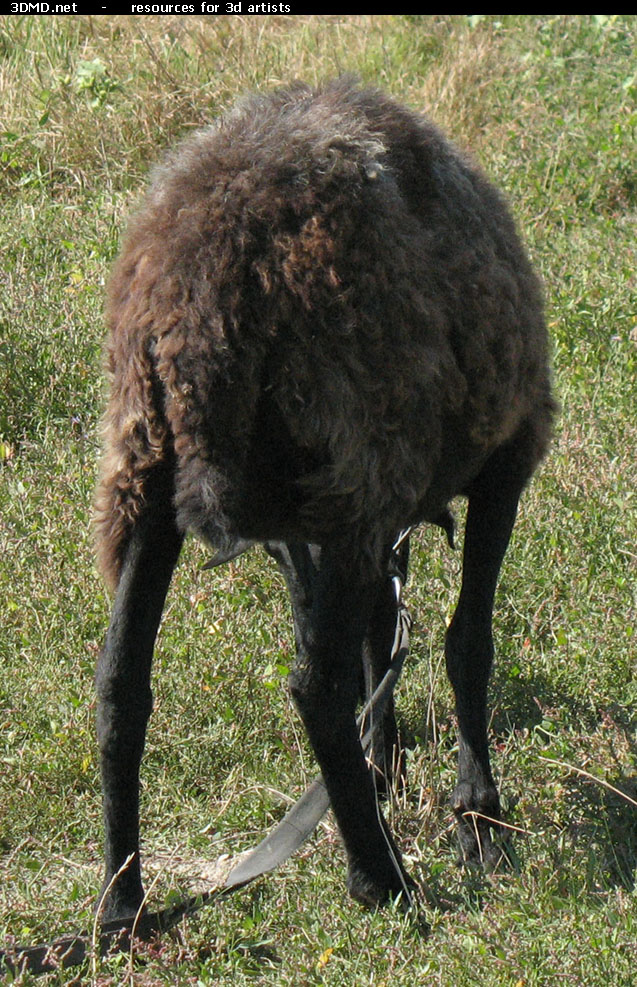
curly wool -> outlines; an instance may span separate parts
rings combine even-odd
[[[132,525],[143,509],[148,472],[174,462],[178,523],[220,546],[238,539],[324,541],[340,538],[378,562],[388,533],[410,523],[439,518],[450,498],[463,491],[492,452],[523,429],[536,462],[546,450],[553,413],[541,292],[504,201],[482,173],[428,121],[375,90],[362,89],[346,78],[316,90],[301,84],[275,94],[250,96],[214,125],[190,138],[158,167],[113,272],[108,302],[110,398],[104,424],[105,450],[96,504],[99,559],[108,582],[115,586]]]

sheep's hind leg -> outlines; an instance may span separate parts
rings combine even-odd
[[[490,460],[470,489],[464,546],[462,586],[457,607],[447,632],[445,648],[447,671],[455,692],[459,734],[458,777],[452,803],[457,820],[462,860],[493,867],[501,860],[501,853],[491,840],[492,820],[500,820],[500,802],[490,765],[487,732],[487,688],[493,657],[492,622],[493,601],[500,569],[516,516],[519,496],[529,473],[524,467],[520,449],[511,448],[498,451]]]
[[[347,853],[349,869],[348,887],[353,897],[367,905],[380,904],[413,887],[402,866],[400,856],[378,807],[373,782],[360,742],[355,713],[359,690],[362,645],[379,592],[379,579],[366,580],[356,574],[356,567],[333,549],[322,550],[319,567],[314,578],[311,606],[297,630],[298,657],[290,677],[290,688],[320,767]]]
[[[96,684],[98,698],[97,729],[100,749],[105,833],[105,857],[106,871],[102,895],[109,889],[103,903],[102,916],[104,920],[134,915],[143,900],[139,853],[139,769],[144,746],[146,726],[152,707],[150,676],[153,647],[170,579],[181,548],[182,536],[177,529],[172,506],[172,477],[158,469],[147,481],[147,498],[145,511],[136,521],[127,546],[106,639],[97,665]]]

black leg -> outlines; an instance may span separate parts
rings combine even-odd
[[[269,542],[264,545],[266,550],[277,563],[284,577],[290,597],[293,615],[297,654],[307,633],[312,611],[318,571],[320,564],[320,550],[319,546],[296,542]]]
[[[131,861],[116,881],[104,904],[103,919],[120,918],[135,912],[143,899],[139,854],[139,769],[144,746],[146,726],[152,707],[150,676],[153,647],[170,579],[180,551],[183,538],[176,528],[172,503],[172,482],[165,473],[158,471],[148,481],[149,488],[146,511],[136,522],[126,552],[105,643],[97,665],[96,684],[98,698],[97,729],[100,750],[105,832],[105,856],[106,870],[103,892],[130,855]]]
[[[409,543],[406,537],[396,552],[392,554],[389,574],[380,584],[363,649],[363,662],[366,697],[370,696],[382,680],[390,664],[398,613],[398,606],[393,576],[398,575],[403,586],[407,578]],[[374,726],[371,749],[368,755],[373,771],[377,793],[381,796],[387,795],[395,778],[400,789],[405,783],[404,753],[397,729],[393,697],[391,697],[381,719]],[[367,721],[362,730],[367,730],[370,725]]]
[[[451,801],[457,818],[462,859],[494,865],[501,856],[491,842],[490,823],[472,814],[477,813],[495,820],[500,819],[500,804],[490,765],[487,732],[487,686],[493,658],[492,619],[493,601],[500,569],[515,519],[520,493],[530,472],[518,448],[514,454],[503,448],[490,460],[470,490],[464,548],[462,585],[458,605],[446,635],[446,666],[455,694],[459,733],[458,781]]]
[[[290,595],[293,612],[297,653],[301,654],[311,619],[317,576],[320,566],[320,547],[299,543],[266,543],[266,550],[277,562],[284,576]],[[363,647],[360,696],[369,698],[384,676],[390,663],[397,618],[397,601],[391,573],[378,584],[378,591],[373,594],[375,600]],[[382,717],[375,723],[372,744],[367,756],[372,767],[377,795],[385,796],[391,785],[394,771],[400,780],[404,782],[404,767],[396,723],[393,698],[390,698]],[[407,576],[408,556],[408,540],[404,539],[393,560],[404,585]],[[371,725],[367,718],[362,726],[361,733],[365,733]]]
[[[311,606],[304,609],[302,620],[297,622],[297,661],[290,677],[290,688],[320,767],[345,846],[349,865],[348,885],[351,895],[366,904],[378,904],[412,886],[402,867],[400,857],[378,807],[372,777],[365,760],[355,719],[355,712],[359,691],[362,646],[376,602],[379,580],[362,578],[354,567],[335,550],[325,548],[312,578]],[[303,585],[304,579],[298,571],[291,584]]]

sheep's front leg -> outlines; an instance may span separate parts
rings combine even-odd
[[[98,698],[97,729],[100,750],[105,834],[105,877],[102,894],[120,869],[124,868],[105,897],[102,919],[121,918],[135,913],[143,899],[139,853],[139,769],[144,746],[146,726],[152,707],[150,672],[154,642],[172,572],[183,540],[168,511],[154,514],[149,511],[136,524],[127,548],[106,639],[97,665],[96,684]]]
[[[509,456],[503,451],[491,459],[470,491],[464,547],[462,585],[458,605],[447,631],[445,649],[447,671],[455,692],[459,734],[458,779],[451,801],[457,818],[462,859],[494,866],[501,857],[491,838],[491,821],[500,819],[500,802],[490,765],[487,732],[487,687],[493,658],[492,609],[499,572],[515,519],[520,491],[527,474],[521,469],[518,457]]]
[[[346,850],[349,868],[348,887],[353,897],[367,905],[377,905],[412,886],[403,869],[400,857],[378,807],[372,778],[360,742],[354,713],[359,692],[362,644],[379,591],[379,580],[359,577],[354,567],[336,551],[328,548],[323,550],[314,586],[311,611],[306,613],[298,643],[298,657],[290,677],[290,688],[319,764]]]
[[[311,618],[318,570],[320,565],[320,546],[297,542],[268,542],[264,546],[269,555],[275,560],[285,580],[290,598],[294,623],[295,640],[298,653],[308,632],[308,623]]]
[[[266,550],[275,559],[285,578],[292,604],[297,652],[303,653],[303,643],[311,617],[321,556],[319,546],[291,543],[266,543]],[[390,571],[385,579],[380,581],[365,638],[362,654],[363,662],[360,692],[366,698],[370,697],[383,678],[389,666],[395,636],[398,608],[392,575]],[[374,729],[371,748],[366,756],[373,769],[376,792],[383,797],[389,789],[395,772],[400,783],[404,783],[404,763],[396,724],[393,698],[390,698],[382,716],[375,719],[367,717],[360,732],[365,733],[373,723]],[[399,570],[402,582],[406,581],[408,561],[408,541],[404,540],[393,561]]]
[[[363,648],[363,662],[366,697],[370,697],[381,682],[390,665],[398,618],[398,604],[393,576],[398,575],[402,583],[406,583],[409,553],[409,541],[405,539],[395,554],[393,553],[389,572],[379,587]],[[405,761],[396,721],[393,696],[391,696],[382,717],[367,717],[363,725],[363,732],[373,725],[372,743],[368,757],[373,770],[376,790],[380,796],[388,795],[395,777],[398,788],[402,788],[405,782]]]

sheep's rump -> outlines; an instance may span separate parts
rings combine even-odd
[[[187,140],[155,172],[150,190],[131,226],[111,281],[108,309],[111,392],[105,423],[105,455],[96,505],[102,568],[114,582],[130,528],[142,508],[150,472],[170,462],[179,523],[218,543],[237,537],[252,539],[295,538],[318,542],[335,537],[352,538],[371,551],[380,531],[435,516],[464,487],[493,450],[523,426],[533,428],[537,459],[546,445],[551,405],[541,293],[502,198],[478,170],[431,123],[381,94],[342,80],[316,91],[301,85],[273,95],[249,97],[216,124]]]

